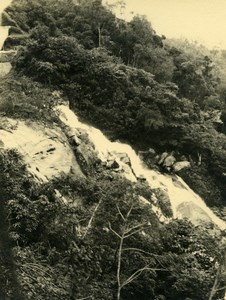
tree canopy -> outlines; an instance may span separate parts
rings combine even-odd
[[[6,42],[6,49],[17,47],[17,54],[12,62],[13,70],[0,84],[1,112],[10,116],[20,115],[19,108],[23,105],[29,108],[30,116],[52,121],[49,108],[54,104],[53,90],[59,91],[78,115],[107,132],[112,139],[119,139],[129,142],[138,149],[155,148],[158,153],[172,150],[190,159],[192,169],[180,173],[190,186],[204,198],[206,202],[225,217],[221,211],[225,204],[226,181],[225,92],[224,68],[219,74],[219,65],[225,65],[225,53],[214,53],[188,42],[170,41],[156,33],[151,24],[145,16],[135,16],[129,23],[116,17],[109,7],[103,5],[100,0],[79,1],[63,0],[15,0],[7,10],[8,17],[3,18],[4,25],[10,21],[27,36],[18,43],[9,38]],[[0,152],[1,171],[0,186],[4,207],[3,216],[7,214],[8,221],[3,224],[3,228],[7,228],[7,236],[1,240],[2,245],[9,243],[9,261],[4,261],[4,250],[0,247],[1,267],[6,275],[2,280],[2,297],[13,297],[17,289],[21,286],[21,297],[27,299],[149,299],[213,299],[221,296],[225,278],[221,267],[224,263],[224,245],[220,245],[221,234],[203,228],[196,228],[186,220],[176,220],[161,224],[151,210],[139,203],[141,191],[150,196],[153,192],[144,186],[136,186],[118,177],[114,178],[94,166],[95,171],[85,181],[66,178],[38,186],[27,174],[20,156],[13,151]],[[55,189],[75,200],[79,198],[82,204],[77,206],[65,206],[56,198]]]

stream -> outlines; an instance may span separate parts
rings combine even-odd
[[[205,203],[201,197],[197,194],[185,183],[181,177],[174,175],[163,174],[157,171],[147,168],[144,163],[139,157],[130,145],[118,142],[111,142],[101,131],[96,128],[80,122],[78,118],[73,111],[69,109],[67,105],[60,105],[56,108],[62,122],[73,130],[80,128],[86,132],[90,140],[94,145],[97,153],[101,161],[107,161],[109,156],[115,157],[118,163],[121,164],[120,159],[121,154],[125,154],[129,157],[131,165],[131,172],[126,172],[125,177],[130,180],[135,181],[141,177],[145,178],[149,185],[153,189],[159,189],[167,195],[170,201],[174,218],[182,218],[186,217],[195,224],[200,223],[200,221],[211,222],[217,225],[222,230],[226,229],[226,223],[213,213],[213,212]]]

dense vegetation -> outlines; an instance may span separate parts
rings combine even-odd
[[[226,181],[226,165],[225,108],[226,94],[224,53],[219,54],[186,42],[169,41],[163,36],[158,36],[145,16],[136,16],[129,22],[116,18],[110,7],[103,6],[100,0],[71,1],[67,0],[15,0],[3,16],[4,25],[12,25],[11,32],[19,32],[24,35],[21,40],[11,37],[6,41],[5,48],[17,48],[17,54],[13,61],[13,71],[0,83],[0,112],[8,115],[41,119],[47,122],[55,121],[51,109],[57,99],[52,91],[57,90],[83,118],[105,130],[112,138],[128,141],[138,149],[154,147],[158,153],[173,150],[189,158],[192,164],[192,169],[181,174],[195,191],[201,195],[210,206],[217,207],[219,213],[225,205]],[[40,186],[29,177],[18,154],[13,151],[0,153],[0,166],[3,171],[0,177],[0,193],[7,221],[1,225],[7,235],[1,239],[1,248],[2,288],[0,298],[7,299],[119,299],[125,300],[150,299],[190,299],[195,300],[218,299],[223,291],[225,258],[220,234],[214,231],[210,233],[204,228],[196,228],[186,221],[175,221],[162,225],[150,209],[140,203],[138,196],[142,195],[151,202],[152,191],[143,184],[134,186],[128,182],[117,177],[113,178],[99,167],[84,181],[65,178]],[[56,189],[72,201],[66,206],[57,196]],[[98,211],[92,219],[96,207]]]
[[[221,234],[216,231],[210,234],[207,229],[196,228],[187,221],[173,221],[165,225],[160,223],[148,204],[140,202],[139,196],[144,196],[152,203],[152,191],[143,183],[133,185],[117,176],[113,177],[100,165],[96,167],[96,172],[82,181],[69,177],[44,184],[35,183],[32,177],[27,174],[25,166],[17,152],[12,150],[0,152],[0,165],[2,172],[0,178],[0,192],[2,205],[8,221],[1,228],[1,259],[0,263],[1,271],[1,299],[135,299],[207,299],[217,278],[215,295],[218,288],[225,284],[221,268],[224,262],[224,245],[220,243]],[[61,198],[59,192],[70,201],[66,205]]]
[[[225,166],[226,144],[224,120],[225,116],[225,82],[223,56],[213,51],[184,42],[167,41],[164,36],[158,36],[144,16],[136,16],[129,22],[117,18],[109,7],[103,6],[100,0],[92,1],[63,1],[59,0],[39,1],[17,0],[8,8],[4,20],[5,24],[11,24],[30,36],[26,40],[22,39],[17,55],[13,63],[14,71],[32,78],[47,88],[61,90],[65,98],[69,99],[71,107],[77,110],[79,114],[104,130],[113,138],[118,138],[129,142],[139,149],[153,147],[158,151],[175,150],[188,157],[193,161],[193,172],[183,175],[192,187],[202,195],[209,205],[221,207],[225,205]],[[16,47],[10,38],[5,47]],[[202,158],[202,165],[197,169],[198,156]],[[215,187],[209,192],[209,186]],[[218,122],[221,115],[222,123]]]

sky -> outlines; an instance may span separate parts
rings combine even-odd
[[[197,40],[199,43],[203,44],[209,48],[219,48],[226,49],[226,0],[125,0],[126,6],[125,17],[128,19],[132,17],[131,11],[137,14],[146,15],[154,28],[158,35],[164,34],[168,38],[186,38],[193,41]],[[108,3],[118,2],[115,0],[108,0]]]

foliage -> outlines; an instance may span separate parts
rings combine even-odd
[[[16,78],[13,74],[9,74],[8,76],[1,80],[0,85],[0,114],[4,116],[8,116],[10,117],[37,120],[41,120],[48,123],[50,127],[52,123],[57,121],[56,117],[52,109],[53,105],[55,105],[60,99],[56,92],[47,88],[43,86],[39,83],[32,80],[27,77],[23,76]]]
[[[76,181],[71,178],[66,178],[40,185],[28,176],[24,165],[20,157],[14,150],[1,152],[0,159],[2,171],[0,180],[1,194],[4,198],[4,204],[8,217],[8,236],[6,240],[10,248],[13,266],[15,271],[4,262],[6,270],[5,278],[2,284],[2,289],[7,288],[7,294],[13,293],[13,286],[6,286],[13,274],[17,274],[14,281],[25,299],[77,299],[87,297],[94,299],[114,299],[120,286],[120,295],[118,299],[146,299],[162,297],[169,299],[181,298],[185,294],[190,297],[194,297],[198,295],[199,299],[206,299],[214,280],[216,271],[214,266],[219,256],[218,245],[220,237],[217,233],[211,237],[204,229],[196,229],[189,223],[185,221],[174,221],[164,225],[160,223],[149,205],[140,202],[139,195],[149,195],[151,201],[151,191],[144,186],[136,186],[122,178],[117,177],[113,179],[107,174],[102,173],[82,181]],[[57,195],[56,190],[69,200],[68,204],[63,203]],[[120,238],[122,243],[119,248]]]
[[[53,90],[60,91],[81,116],[108,132],[112,137],[127,140],[138,148],[154,147],[159,151],[176,150],[188,156],[192,164],[192,171],[181,173],[196,191],[204,197],[209,205],[225,205],[226,143],[224,128],[218,128],[212,115],[225,109],[225,90],[222,74],[220,85],[215,64],[218,58],[207,51],[189,43],[167,43],[164,37],[158,36],[146,18],[142,16],[135,16],[129,23],[119,19],[98,0],[81,1],[59,0],[15,0],[7,10],[8,15],[6,19],[28,35],[21,42],[14,60],[12,73],[0,83],[0,111],[13,117],[34,118],[51,122],[55,121],[51,108],[60,99]],[[2,227],[8,233],[0,239],[3,246],[8,244],[8,262],[0,248],[1,268],[5,277],[2,281],[2,296],[13,297],[19,286],[26,299],[113,299],[117,296],[123,300],[150,299],[208,299],[218,277],[216,263],[221,264],[223,258],[219,256],[219,235],[209,235],[205,229],[195,228],[188,222],[175,220],[165,224],[160,223],[150,208],[140,203],[139,195],[152,202],[152,191],[143,186],[139,187],[117,177],[110,176],[101,170],[84,180],[77,180],[69,177],[40,186],[29,177],[19,155],[14,150],[0,153],[0,194],[3,200]],[[159,205],[168,216],[172,215],[163,195],[159,194]],[[69,200],[68,205],[63,204],[57,196],[56,189]],[[216,286],[222,288],[221,276]],[[202,158],[200,167],[198,157]]]

